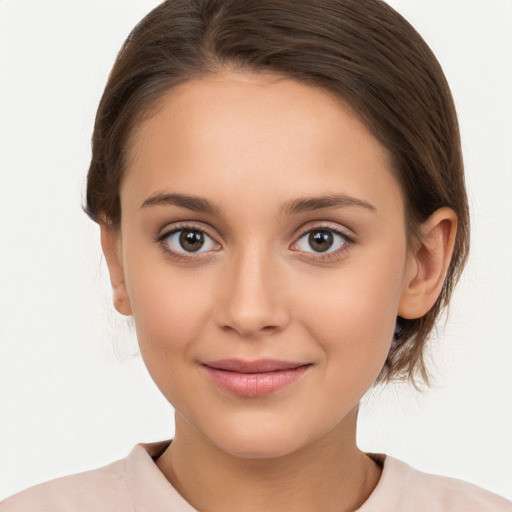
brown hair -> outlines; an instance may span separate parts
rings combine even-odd
[[[381,0],[167,0],[150,12],[133,30],[120,50],[99,105],[92,140],[92,158],[87,179],[86,212],[97,223],[103,216],[114,226],[118,226],[121,218],[119,190],[123,174],[123,162],[130,136],[140,120],[167,90],[192,78],[200,78],[226,68],[273,73],[328,90],[349,103],[374,135],[392,154],[395,173],[404,193],[409,238],[417,237],[419,224],[442,206],[451,207],[458,216],[458,227],[453,256],[441,294],[432,309],[422,318],[402,321],[402,333],[395,341],[378,380],[383,382],[399,378],[415,379],[418,375],[428,384],[428,375],[424,360],[425,343],[441,310],[448,305],[451,293],[466,261],[469,243],[469,216],[457,119],[451,93],[439,63],[423,39],[408,22]]]

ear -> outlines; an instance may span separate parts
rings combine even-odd
[[[407,319],[415,319],[424,316],[433,306],[440,294],[452,256],[457,228],[457,216],[451,208],[444,207],[435,211],[421,226],[420,239],[408,257],[407,267],[398,310],[398,316]]]
[[[126,286],[124,274],[124,269],[122,260],[121,243],[121,233],[118,228],[114,228],[109,224],[105,222],[100,222],[101,240],[102,249],[108,266],[113,293],[113,300],[114,306],[119,313],[128,316],[132,315],[132,310]]]

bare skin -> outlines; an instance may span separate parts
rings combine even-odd
[[[422,227],[423,239],[408,247],[403,196],[393,173],[388,153],[347,106],[327,93],[287,79],[225,70],[222,74],[188,82],[169,92],[135,132],[121,189],[122,220],[120,230],[102,224],[102,243],[111,276],[116,308],[123,314],[134,316],[141,352],[149,372],[176,412],[176,431],[173,442],[156,463],[165,476],[190,504],[200,511],[354,511],[367,499],[379,481],[381,469],[356,446],[357,403],[379,375],[389,349],[397,316],[419,318],[431,308],[440,291],[452,251],[456,225],[456,215],[448,208],[439,209]],[[272,392],[242,396],[222,387],[213,379],[206,363],[230,358],[250,362],[266,359],[294,362],[306,369],[300,378]],[[187,245],[186,232],[196,244]]]
[[[376,486],[381,474],[381,469],[356,447],[353,426],[358,412],[354,411],[330,433],[312,444],[285,456],[269,459],[243,459],[224,453],[193,431],[183,426],[177,430],[191,438],[175,438],[171,447],[157,460],[157,465],[182,496],[200,511],[218,510],[229,511],[243,510],[248,512],[265,510],[322,511],[353,511],[360,507]],[[177,415],[177,424],[185,420]],[[212,504],[212,496],[217,499]]]

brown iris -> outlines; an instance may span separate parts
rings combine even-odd
[[[324,252],[330,248],[333,244],[333,234],[328,231],[314,231],[310,233],[308,241],[310,245],[315,251],[320,252]]]
[[[204,244],[204,235],[201,231],[187,230],[182,230],[182,231],[179,237],[179,242],[182,248],[188,252],[194,252],[199,250]]]

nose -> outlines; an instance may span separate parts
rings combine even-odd
[[[224,330],[236,332],[240,336],[245,338],[281,331],[289,321],[289,316],[284,298],[286,291],[279,267],[271,256],[249,249],[229,262],[229,266],[223,276],[216,312],[216,322]]]

